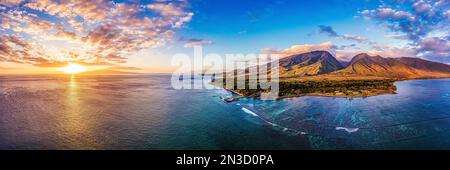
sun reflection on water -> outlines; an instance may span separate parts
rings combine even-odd
[[[66,105],[64,116],[62,120],[64,120],[62,127],[64,136],[71,138],[67,144],[71,148],[75,147],[76,148],[82,147],[85,148],[90,148],[92,149],[97,148],[97,142],[92,140],[93,138],[87,136],[91,136],[92,132],[91,128],[89,126],[90,121],[89,120],[89,114],[83,106],[83,102],[81,97],[80,92],[81,91],[79,82],[77,82],[77,79],[73,74],[68,81],[66,96],[66,102],[65,107]]]

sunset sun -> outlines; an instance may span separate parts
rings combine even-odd
[[[72,63],[68,65],[67,66],[60,69],[62,71],[67,74],[75,74],[80,73],[86,71],[86,68],[83,66],[76,64],[72,64]]]

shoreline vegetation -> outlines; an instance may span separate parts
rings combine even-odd
[[[279,94],[278,99],[282,99],[295,97],[310,96],[335,97],[348,98],[362,98],[386,94],[396,94],[397,87],[394,84],[395,80],[389,79],[372,79],[338,80],[299,80],[289,79],[285,80],[281,79],[279,82]],[[221,87],[235,94],[239,95],[239,97],[234,97],[223,99],[227,102],[233,102],[238,100],[241,98],[258,98],[262,92],[269,92],[270,90],[264,90],[258,87],[257,89],[248,89],[248,79],[246,82],[246,89],[231,88],[227,88],[225,85],[226,79],[222,78],[218,79],[213,79],[212,84],[218,86],[223,83]]]

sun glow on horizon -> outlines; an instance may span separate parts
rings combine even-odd
[[[60,68],[60,70],[67,74],[76,74],[86,71],[86,68],[83,66],[76,64],[72,64],[72,63],[67,66],[62,68]]]

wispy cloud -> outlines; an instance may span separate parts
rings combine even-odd
[[[353,40],[358,42],[362,42],[366,40],[366,38],[361,36],[350,35],[348,34],[344,34],[342,37],[345,39],[349,40]]]
[[[110,69],[117,70],[122,70],[135,71],[142,70],[141,68],[126,66],[113,66],[111,67],[110,68]]]
[[[328,35],[326,36],[333,37],[337,37],[339,36],[337,32],[335,31],[334,30],[331,26],[321,25],[318,26],[319,28],[320,33],[324,33]]]
[[[404,35],[399,35],[395,34],[397,35],[385,35],[386,38],[396,39],[399,40],[408,40],[408,37]]]
[[[341,38],[347,40],[351,40],[356,41],[361,43],[362,42],[366,40],[366,38],[361,36],[347,34],[341,35],[332,28],[334,27],[323,25],[319,25],[318,28],[319,28],[319,32],[322,33],[326,34],[329,37]],[[311,32],[308,36],[312,36]]]
[[[213,44],[213,41],[204,39],[186,39],[184,40],[186,43],[184,45],[185,48],[192,48],[196,46],[200,46],[209,45]]]

